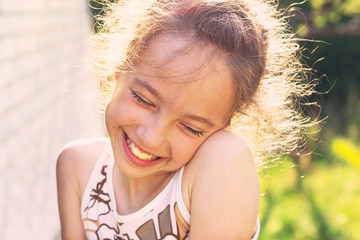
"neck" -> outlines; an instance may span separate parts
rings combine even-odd
[[[159,194],[165,187],[171,179],[175,173],[171,173],[159,175],[153,175],[148,177],[140,178],[132,178],[122,174],[115,166],[113,174],[113,183],[115,196],[117,204],[117,209],[118,213],[123,215],[128,214],[135,212],[143,207],[147,204]]]

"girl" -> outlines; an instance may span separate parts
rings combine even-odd
[[[99,33],[96,37],[96,60],[103,89],[107,83],[115,82],[111,98],[106,107],[105,116],[108,139],[89,139],[76,141],[66,146],[58,157],[57,168],[58,194],[62,234],[62,239],[192,239],[257,239],[260,227],[258,222],[259,188],[256,165],[261,166],[261,159],[281,149],[285,152],[292,149],[299,140],[301,130],[307,120],[295,111],[297,97],[311,94],[312,87],[301,82],[301,66],[296,57],[298,47],[291,33],[287,33],[286,25],[271,3],[251,0],[143,0],[131,0],[109,4]],[[229,130],[239,131],[239,136]]]

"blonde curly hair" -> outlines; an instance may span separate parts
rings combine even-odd
[[[138,63],[140,57],[150,42],[162,33],[170,33],[180,34],[188,40],[190,45],[198,48],[209,45],[215,49],[217,53],[225,59],[232,73],[236,89],[236,98],[234,102],[233,112],[228,128],[242,135],[251,148],[258,167],[263,166],[270,159],[274,159],[282,153],[287,153],[297,148],[302,142],[304,130],[314,121],[303,114],[301,101],[315,92],[315,82],[309,83],[307,76],[308,69],[304,67],[300,60],[301,50],[294,33],[290,29],[285,16],[278,10],[274,1],[266,0],[131,0],[122,0],[114,3],[103,1],[105,14],[98,16],[97,20],[101,22],[98,33],[94,35],[93,44],[94,61],[103,92],[107,95],[112,89],[116,73],[131,71]]]

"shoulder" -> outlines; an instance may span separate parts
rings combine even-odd
[[[90,156],[97,152],[103,148],[108,139],[104,137],[102,138],[86,138],[74,140],[65,145],[60,151],[58,159],[79,159],[81,160],[82,158]]]
[[[57,161],[57,168],[66,167],[69,165],[76,168],[88,163],[96,160],[98,156],[104,147],[105,143],[107,142],[107,138],[85,138],[83,139],[75,140],[65,145],[60,151]]]
[[[206,176],[213,171],[217,172],[217,176],[222,173],[227,173],[235,171],[239,177],[250,177],[254,184],[258,184],[257,176],[257,172],[253,158],[249,149],[245,141],[238,135],[229,131],[221,130],[209,137],[200,147],[184,171],[191,172],[193,177],[192,181],[195,183],[196,179]]]
[[[198,152],[199,155],[206,155],[210,158],[213,153],[216,157],[220,152],[222,156],[230,157],[231,156],[240,157],[247,157],[240,162],[244,163],[247,161],[253,161],[251,156],[250,151],[247,145],[240,135],[234,133],[226,130],[222,130],[217,132],[212,135],[203,143]],[[233,158],[228,159],[231,161]],[[238,162],[240,161],[235,161]]]
[[[190,205],[191,216],[190,239],[196,239],[206,237],[206,239],[250,239],[255,227],[258,212],[260,193],[257,172],[251,153],[246,143],[240,136],[225,130],[221,130],[212,135],[204,142],[188,165],[186,167],[184,173],[184,179],[187,183],[187,187]],[[212,233],[207,233],[204,229],[212,229]]]
[[[67,180],[65,181],[70,182],[78,188],[76,190],[80,197],[83,189],[84,189],[85,185],[98,157],[103,149],[105,144],[108,140],[105,138],[87,138],[83,139],[75,140],[65,145],[61,150],[58,157],[57,162],[56,169],[58,181]]]

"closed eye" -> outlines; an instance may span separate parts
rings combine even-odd
[[[200,137],[204,135],[205,134],[201,131],[196,130],[183,124],[180,124],[184,127],[185,131],[186,131],[195,136]]]
[[[131,90],[131,94],[133,98],[134,98],[136,102],[143,106],[148,107],[154,107],[154,105],[146,100],[137,93],[135,91]]]

